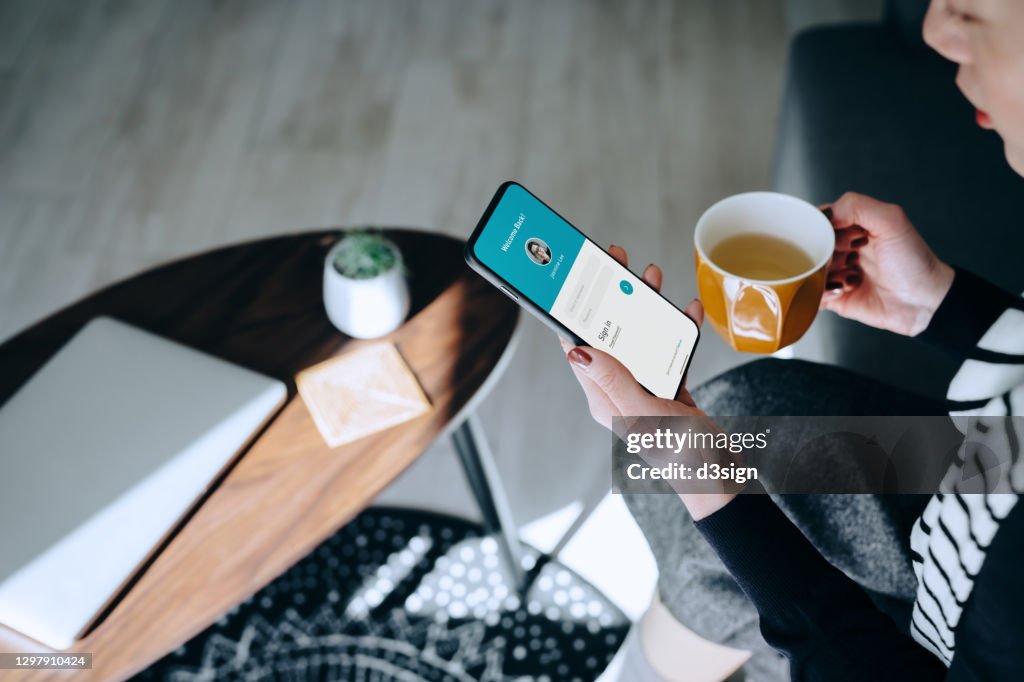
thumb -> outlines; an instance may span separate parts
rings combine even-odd
[[[602,393],[615,408],[620,416],[644,416],[649,410],[651,400],[656,399],[644,390],[625,366],[608,354],[590,347],[578,347],[571,350],[568,356],[570,361],[591,381],[594,388]]]

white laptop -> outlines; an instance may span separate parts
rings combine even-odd
[[[70,648],[213,481],[285,401],[285,384],[106,317],[92,320],[0,409],[0,622],[54,649]]]

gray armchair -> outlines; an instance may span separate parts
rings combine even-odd
[[[849,189],[901,204],[931,246],[943,260],[965,267],[1008,289],[1024,290],[1024,269],[1018,264],[1024,247],[1024,182],[1006,163],[998,136],[975,125],[973,109],[954,86],[956,67],[929,49],[920,36],[927,0],[890,0],[880,23],[815,27],[799,34],[792,42],[775,159],[774,182],[776,189],[819,203],[830,202]],[[950,358],[920,342],[869,328],[824,312],[795,348],[795,356],[844,366],[928,395],[942,396],[957,366]]]

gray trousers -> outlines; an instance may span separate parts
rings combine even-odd
[[[659,589],[662,601],[680,622],[708,640],[754,652],[745,670],[752,680],[788,680],[788,663],[765,643],[760,634],[756,611],[694,526],[680,499],[674,494],[627,494],[624,499],[652,549],[659,568]],[[906,631],[917,586],[910,558],[909,538],[912,525],[928,501],[928,495],[821,495],[774,495],[777,504],[831,563],[858,582],[881,609],[885,610]],[[943,405],[839,368],[795,360],[762,359],[734,369],[707,382],[692,393],[698,405],[710,415],[939,415],[947,413]]]

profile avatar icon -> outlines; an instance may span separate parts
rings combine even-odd
[[[551,262],[552,258],[551,250],[545,242],[537,238],[531,238],[525,242],[525,249],[528,256],[533,262],[541,266],[546,266]]]

